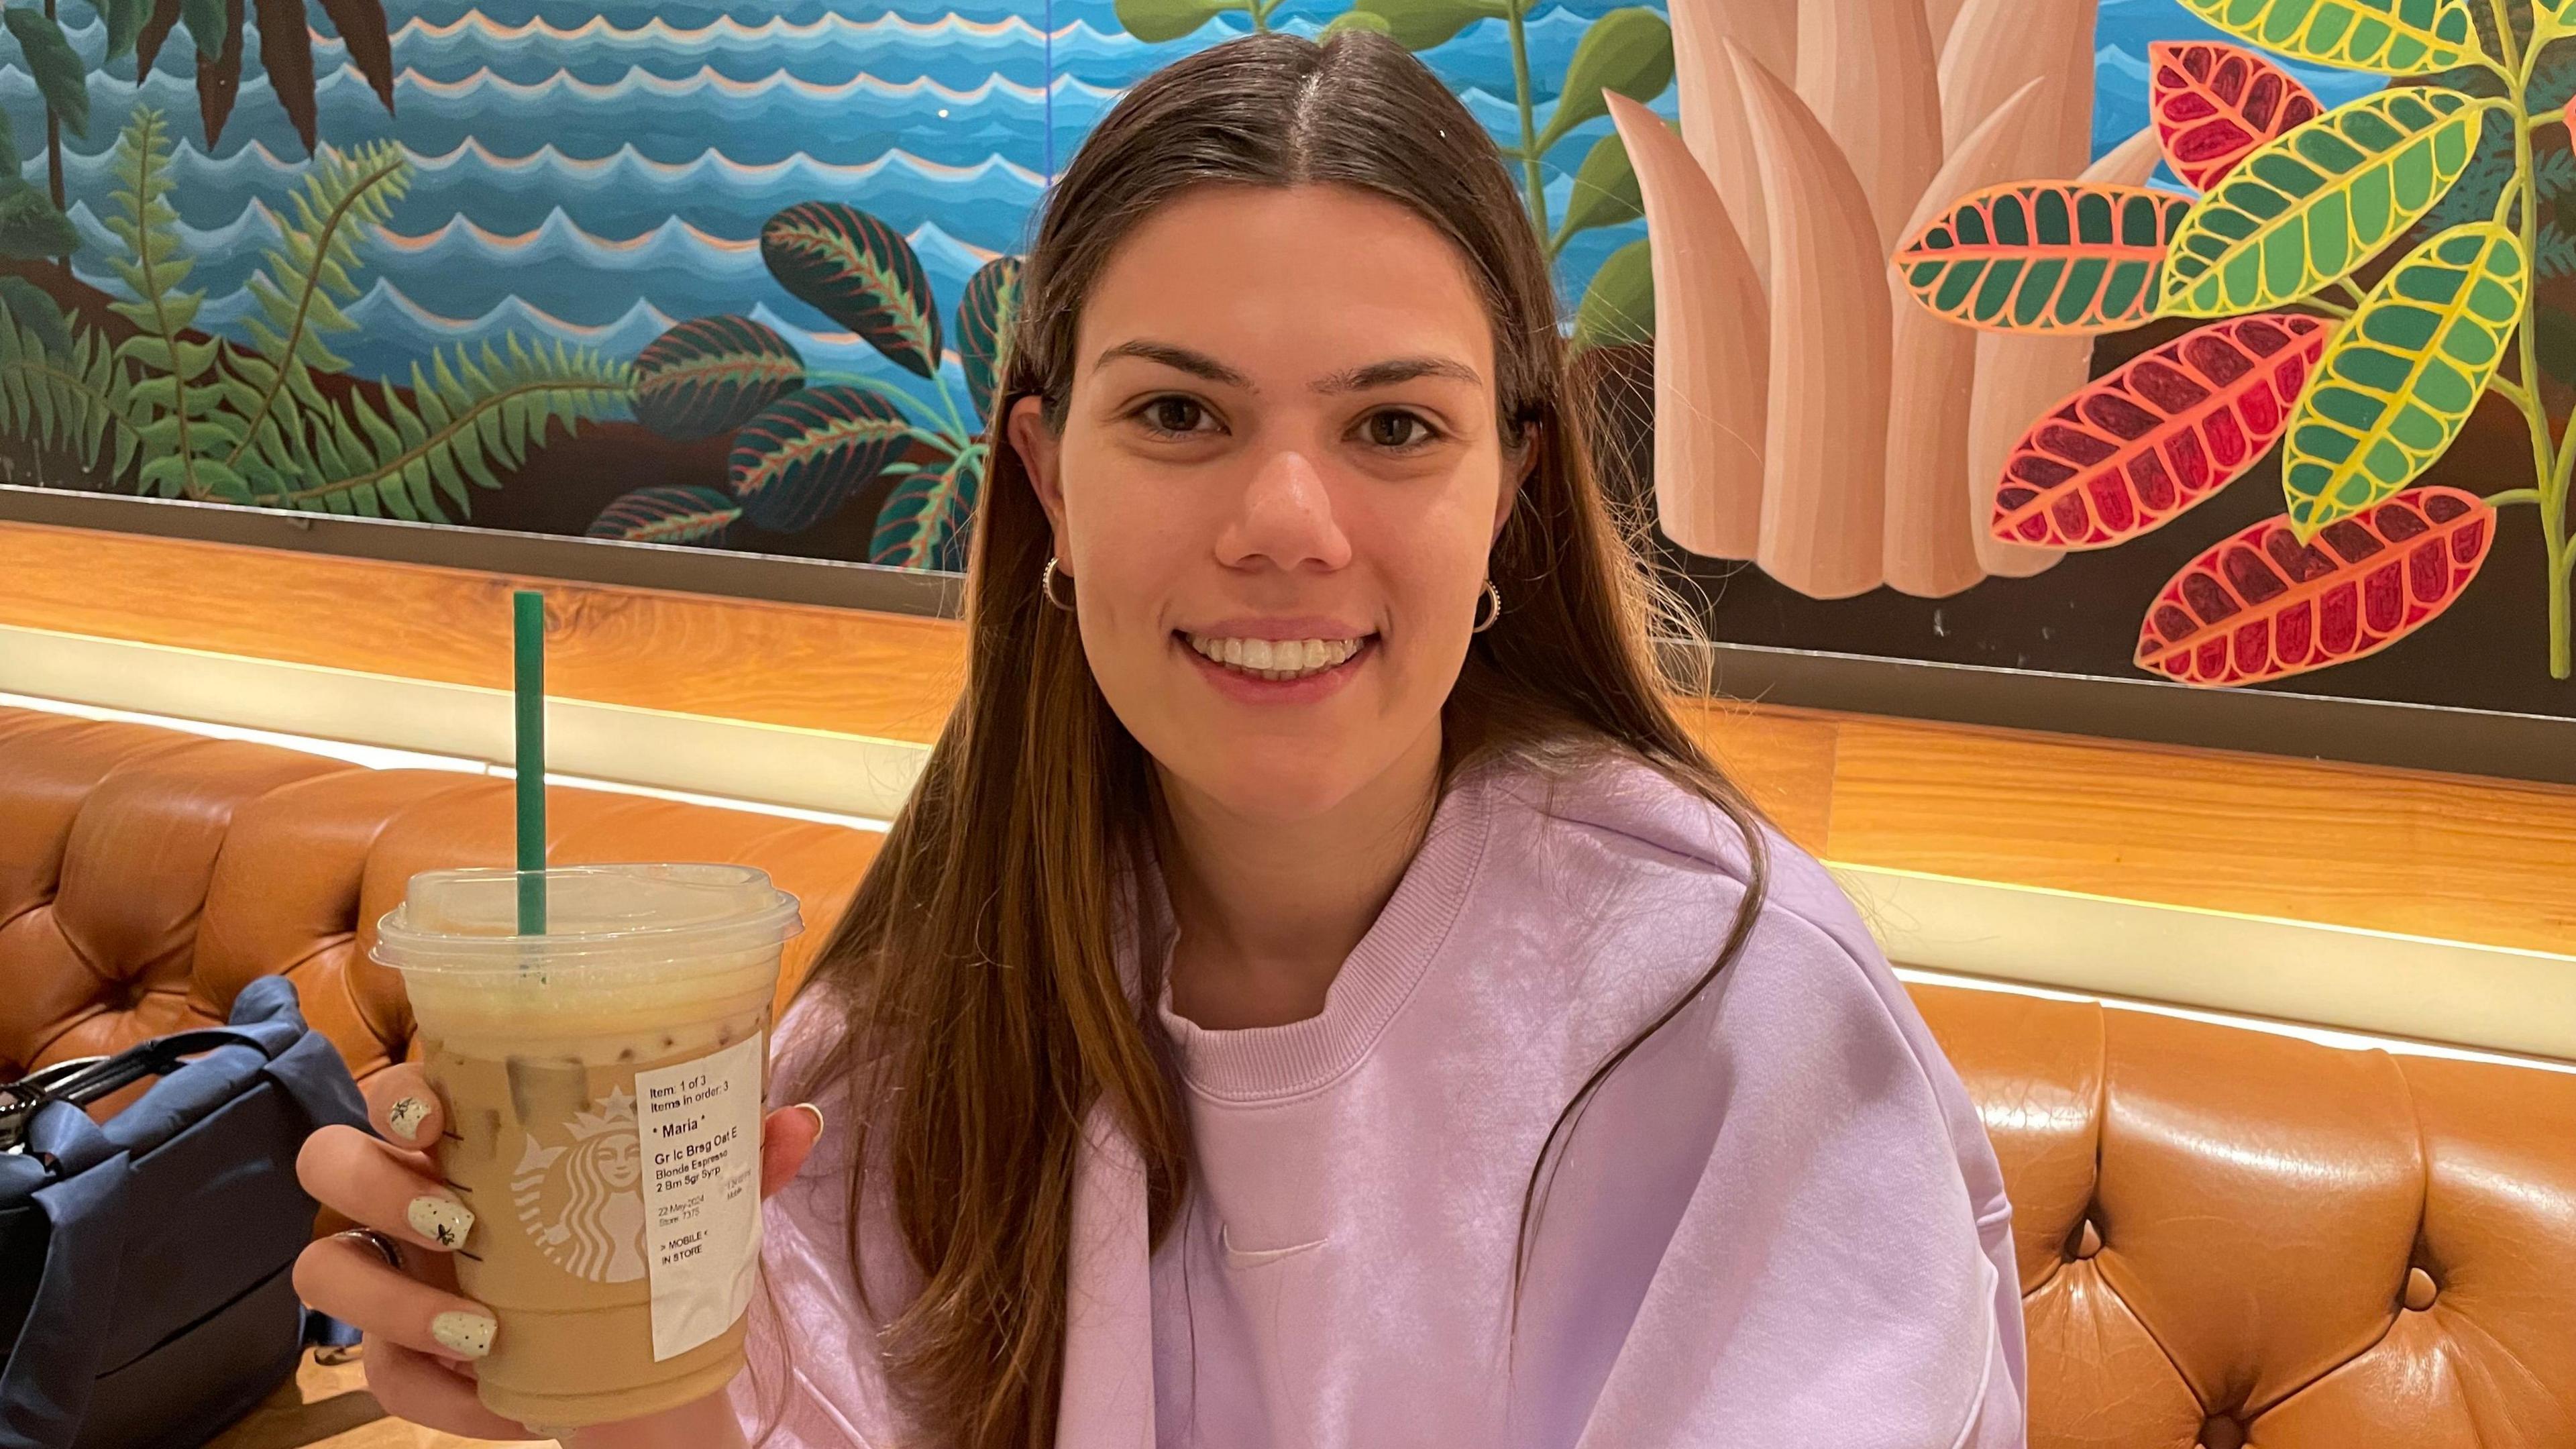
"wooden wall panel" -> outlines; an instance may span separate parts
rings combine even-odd
[[[1684,700],[1683,718],[1727,775],[1791,840],[1819,855],[1827,849],[1834,804],[1839,724],[1833,717],[1816,713],[1760,708],[1733,701]]]
[[[2576,789],[2264,757],[1856,718],[1838,728],[1833,813],[1825,851],[1834,860],[2541,950],[2576,951]]]
[[[949,621],[619,587],[520,579],[498,574],[19,524],[0,524],[0,623],[376,673],[506,689],[510,684],[510,592],[517,587],[541,586],[547,596],[549,689],[569,697],[926,742],[933,739],[963,678],[962,630]]]
[[[1689,720],[1747,792],[1800,844],[1838,861],[2538,949],[2576,953],[2576,789],[1726,703],[1692,703]],[[496,688],[508,686],[506,594],[523,581],[485,573],[0,523],[0,623]],[[551,691],[568,697],[922,742],[933,739],[963,673],[963,632],[954,622],[596,585],[548,583]]]

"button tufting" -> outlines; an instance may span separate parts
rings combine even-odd
[[[2421,1312],[2429,1309],[2435,1301],[2438,1293],[2437,1285],[2427,1271],[2419,1266],[2410,1268],[2403,1291],[2403,1304],[2408,1310]]]
[[[2081,1222],[2077,1236],[2069,1251],[2073,1259],[2089,1259],[2097,1255],[2102,1246],[2102,1237],[2096,1224],[2089,1218]]]
[[[2205,1420],[2199,1435],[2199,1449],[2242,1449],[2246,1439],[2245,1429],[2232,1417],[2214,1415]]]

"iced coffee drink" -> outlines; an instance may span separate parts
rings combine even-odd
[[[744,1314],[755,1285],[759,1248],[759,1152],[768,1029],[783,943],[799,930],[797,903],[754,868],[710,865],[625,865],[548,869],[544,935],[518,932],[520,871],[438,871],[413,877],[404,903],[384,919],[374,957],[403,971],[430,1079],[445,1103],[449,1127],[434,1156],[476,1219],[456,1262],[462,1292],[492,1309],[499,1326],[490,1355],[476,1364],[481,1400],[494,1411],[535,1428],[560,1430],[642,1416],[718,1392],[741,1367]]]

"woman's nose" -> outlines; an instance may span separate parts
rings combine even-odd
[[[1331,482],[1326,469],[1300,448],[1279,448],[1261,458],[1245,484],[1232,552],[1241,555],[1265,555],[1284,566],[1314,560],[1336,567],[1347,559],[1348,545],[1336,520]]]

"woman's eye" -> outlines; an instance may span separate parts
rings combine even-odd
[[[1148,403],[1141,411],[1141,416],[1149,428],[1157,433],[1177,435],[1193,432],[1206,417],[1206,409],[1194,399],[1176,395],[1157,398]]]
[[[1429,441],[1437,435],[1425,421],[1416,414],[1400,411],[1382,411],[1370,415],[1363,423],[1364,440],[1375,446],[1390,449],[1407,449]]]

